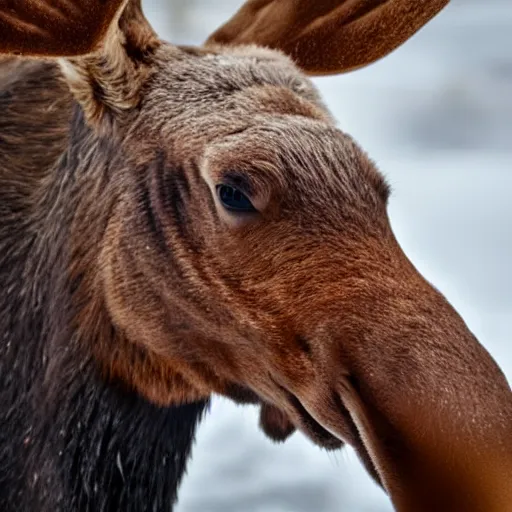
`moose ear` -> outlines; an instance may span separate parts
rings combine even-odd
[[[95,122],[110,114],[111,118],[138,105],[141,86],[149,71],[144,62],[158,44],[158,39],[143,14],[139,0],[14,0],[0,5],[0,54],[6,54],[35,57],[58,58],[61,68],[73,94],[82,107],[88,121]]]
[[[450,0],[248,0],[231,20],[211,35],[206,44],[212,43],[233,45],[253,43],[280,50],[287,54],[309,75],[326,75],[346,72],[369,64],[387,55],[411,37],[445,6]]]

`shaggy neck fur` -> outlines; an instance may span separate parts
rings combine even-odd
[[[105,312],[99,320],[78,331],[76,320],[89,294],[80,292],[88,286],[87,276],[80,271],[97,248],[102,235],[102,213],[95,204],[109,205],[93,194],[112,194],[108,163],[113,155],[109,140],[96,138],[87,132],[80,110],[75,108],[65,88],[57,86],[54,66],[27,63],[23,73],[0,91],[0,161],[12,164],[0,167],[4,186],[0,191],[0,372],[0,505],[1,511],[124,511],[167,510],[176,500],[176,491],[186,467],[197,425],[207,405],[204,401],[178,407],[157,408],[134,393],[103,380],[88,349],[99,336],[117,336]],[[90,166],[90,160],[99,151],[104,157],[100,165]],[[35,155],[32,163],[21,157],[22,153]],[[75,244],[78,235],[88,244]],[[45,91],[53,91],[54,98],[47,98]],[[26,99],[16,103],[17,94]],[[38,123],[47,124],[43,131]]]

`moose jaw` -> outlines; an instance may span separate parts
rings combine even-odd
[[[0,505],[1,511],[170,510],[175,500],[197,426],[212,393],[261,406],[260,426],[272,439],[282,441],[298,428],[322,448],[335,449],[348,442],[399,511],[505,511],[512,501],[512,397],[506,378],[446,300],[417,272],[395,241],[386,213],[389,189],[374,165],[350,137],[337,129],[306,75],[342,73],[372,63],[406,41],[448,2],[444,0],[337,1],[251,0],[200,48],[177,47],[159,40],[144,17],[137,0],[18,2],[0,11],[0,125]]]

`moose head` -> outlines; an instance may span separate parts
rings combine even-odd
[[[374,164],[351,137],[339,129],[306,75],[339,74],[372,63],[401,45],[447,4],[447,0],[320,0],[251,0],[200,48],[180,47],[161,41],[145,19],[138,0],[15,2],[0,13],[0,53],[56,60],[76,103],[65,157],[81,188],[70,221],[68,245],[76,330],[106,381],[117,383],[161,407],[198,401],[219,393],[241,403],[261,404],[260,428],[272,439],[282,441],[297,429],[323,448],[336,449],[347,443],[354,447],[369,473],[386,489],[398,511],[505,511],[512,501],[512,394],[504,375],[443,296],[418,273],[393,236],[386,210],[390,189]]]

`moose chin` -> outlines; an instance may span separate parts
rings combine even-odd
[[[322,448],[337,449],[349,443],[400,512],[504,512],[512,508],[512,394],[504,374],[443,296],[419,274],[395,240],[387,214],[390,190],[378,169],[353,139],[338,128],[307,75],[338,74],[373,63],[406,41],[444,7],[448,0],[250,0],[200,48],[180,47],[160,40],[144,17],[138,0],[14,1],[0,7],[0,437],[0,508],[1,512],[168,511],[174,506],[198,425],[213,393],[260,406],[260,427],[272,440],[283,441],[297,429]]]

